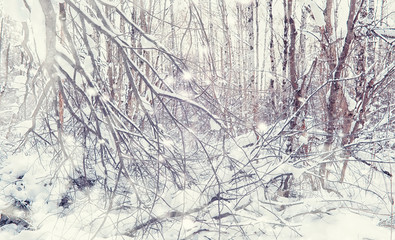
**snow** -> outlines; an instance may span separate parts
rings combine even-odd
[[[252,0],[236,0],[235,2],[240,4],[247,5],[252,3],[254,1]],[[230,3],[233,1],[231,0],[225,0],[228,1]]]
[[[94,72],[94,68],[92,64],[92,62],[90,58],[85,58],[83,62],[83,66],[82,66],[85,72],[90,75],[92,76]]]
[[[302,144],[308,144],[308,138],[306,136],[302,135],[299,137],[299,143]]]
[[[221,223],[225,227],[229,224],[234,224],[233,219],[238,219],[238,223],[246,232],[255,233],[251,235],[249,239],[322,239],[326,240],[345,239],[387,239],[390,233],[390,229],[379,226],[379,222],[387,217],[384,215],[366,214],[360,209],[339,207],[337,198],[315,197],[297,200],[280,197],[275,201],[265,199],[262,194],[247,195],[235,201],[221,201],[222,214],[228,213],[233,215],[221,219]],[[5,226],[0,230],[0,239],[40,239],[44,240],[77,239],[90,239],[99,228],[101,224],[101,217],[106,213],[106,209],[99,204],[102,199],[99,187],[75,193],[75,201],[70,209],[62,209],[58,206],[59,196],[68,191],[68,185],[59,181],[53,182],[51,186],[46,181],[47,177],[56,166],[45,165],[41,162],[51,159],[50,155],[40,158],[36,155],[21,153],[8,158],[0,167],[1,183],[9,186],[2,186],[3,194],[10,195],[20,199],[30,198],[33,202],[31,209],[34,213],[32,217],[36,229],[32,231],[22,230],[19,234],[15,225]],[[154,217],[169,217],[169,213],[176,211],[185,213],[208,203],[219,192],[214,178],[209,178],[198,186],[194,185],[181,190],[174,187],[168,187],[160,194],[158,203],[151,209],[149,214],[141,216],[146,221]],[[181,217],[172,219],[170,225],[165,225],[162,235],[169,239],[188,236],[208,226],[193,214],[188,214]],[[255,134],[249,133],[227,142],[226,148],[229,155],[241,162],[248,162],[248,151],[243,152],[243,146],[256,141]],[[114,229],[112,224],[120,219],[131,217],[120,214],[111,213],[96,239],[108,240],[123,239],[133,239],[125,236],[117,236],[123,225],[119,223],[119,229]],[[302,178],[307,171],[303,168],[297,167],[287,161],[270,167],[270,176],[274,176],[284,173],[292,173],[295,179]],[[212,164],[216,170],[216,175],[225,186],[233,181],[234,175],[229,167],[225,167],[226,158],[213,159]],[[80,146],[72,135],[64,135],[66,149],[74,154],[76,160],[80,150]],[[219,216],[216,200],[200,212],[200,217],[208,215],[212,217]],[[223,237],[229,239],[243,239],[242,235],[230,230],[224,233]],[[201,235],[195,235],[198,240],[203,235],[215,239],[219,236],[212,232],[202,232]],[[363,196],[363,204],[367,205],[374,204],[376,200],[371,197]],[[65,176],[70,170],[70,166],[63,166],[59,176]],[[162,143],[171,148],[174,144],[172,139],[165,139]],[[104,171],[99,163],[97,170],[98,175]],[[283,227],[277,226],[279,219],[287,226]],[[137,187],[142,193],[146,188],[142,185]],[[287,206],[283,211],[276,211],[282,206]],[[272,127],[264,125],[261,129],[269,129]],[[343,201],[355,201],[350,198],[344,198]],[[247,173],[251,169],[246,166],[244,169]],[[160,164],[169,164],[162,159]],[[158,239],[153,236],[145,239]],[[201,166],[197,171],[204,171]],[[17,181],[22,174],[23,178]],[[206,193],[201,194],[204,188]],[[303,236],[298,236],[295,231]],[[269,179],[265,177],[262,181]],[[19,184],[8,184],[14,182]],[[254,166],[259,168],[259,164]]]
[[[200,46],[198,50],[199,50],[199,55],[203,56],[207,56],[209,52],[209,51],[208,47],[207,47],[203,45],[201,46]]]
[[[30,20],[32,28],[32,32],[33,34],[32,38],[29,38],[29,45],[31,49],[35,49],[35,53],[39,54],[38,55],[38,58],[42,61],[45,59],[46,55],[46,36],[45,21],[45,17],[40,5],[39,1],[32,1],[31,5],[30,3],[31,9],[31,16]]]
[[[374,31],[374,32],[380,35],[384,38],[385,38],[390,42],[394,42],[395,40],[395,29],[393,28],[376,28],[372,30]]]
[[[164,80],[164,82],[170,86],[176,82],[175,78],[171,77],[172,76],[167,76]]]
[[[28,129],[32,127],[32,121],[30,120],[26,120],[24,121],[19,123],[13,127],[15,135],[16,134],[22,135],[25,134],[28,130]]]
[[[187,81],[190,81],[193,77],[192,73],[188,71],[184,71],[182,75],[182,78]]]
[[[300,239],[312,239],[332,240],[345,239],[349,240],[370,239],[389,239],[390,235],[390,230],[377,225],[377,218],[362,216],[360,214],[352,213],[346,210],[334,210],[330,215],[325,215],[324,217],[310,216],[304,218],[302,223],[301,232],[305,237]]]
[[[302,97],[298,97],[297,100],[303,104],[306,103],[306,99]]]
[[[258,124],[257,129],[260,134],[263,134],[268,131],[269,128],[268,127],[266,124],[267,123],[261,122],[259,123]]]
[[[24,88],[26,84],[25,85],[26,81],[26,76],[18,75],[19,76],[15,76],[15,78],[10,82],[8,87],[10,88],[17,89],[22,89]],[[19,91],[19,93],[23,93],[23,91]]]
[[[156,47],[156,46],[152,41],[148,41],[146,38],[142,38],[141,41],[142,48],[151,48],[155,49]]]
[[[305,171],[306,170],[302,168],[298,168],[290,164],[286,163],[283,163],[279,165],[272,168],[272,170],[267,171],[270,172],[270,175],[275,176],[277,176],[282,174],[286,174],[293,173],[291,174],[295,177],[293,178],[299,178]]]
[[[12,19],[19,22],[26,22],[28,21],[30,17],[30,13],[23,3],[23,0],[14,0],[10,1],[7,1],[7,4],[3,4],[3,12],[4,12],[6,16],[8,16]]]
[[[351,98],[347,90],[345,92],[344,90],[344,95],[346,99],[348,110],[349,111],[353,111],[355,109],[356,105],[357,104],[355,100]]]
[[[213,119],[210,119],[210,126],[211,130],[216,131],[221,130],[221,126],[216,123]]]
[[[86,93],[88,97],[94,97],[98,96],[98,91],[95,89],[97,88],[89,87],[86,89]]]
[[[142,100],[143,108],[144,106],[145,111],[147,111],[147,113],[152,114],[154,113],[154,110],[149,102],[144,98],[140,99]]]

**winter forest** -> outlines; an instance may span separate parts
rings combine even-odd
[[[395,147],[395,2],[388,0],[0,0],[0,239],[21,240],[126,240],[137,239],[168,240],[233,239],[395,239],[394,199]]]

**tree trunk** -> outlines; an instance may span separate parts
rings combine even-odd
[[[325,27],[321,29],[321,47],[323,51],[329,66],[329,73],[332,73],[335,67],[336,52],[333,45],[331,41],[333,29],[332,24],[331,15],[332,17],[333,0],[327,0],[325,10],[324,8],[324,13]],[[335,113],[333,107],[330,107],[327,102],[327,107],[327,135],[325,143],[325,151],[329,152],[332,146],[333,141]],[[321,178],[322,185],[324,188],[324,179],[326,175],[326,163],[322,163],[320,166],[320,171],[319,171]],[[332,78],[332,75],[327,77]]]
[[[287,116],[287,86],[287,70],[288,60],[289,54],[288,56],[288,51],[289,45],[288,47],[289,25],[289,18],[290,16],[288,10],[288,4],[287,0],[283,0],[284,14],[284,22],[283,43],[283,53],[282,74],[282,87],[281,85],[282,91],[282,97],[281,95],[282,103],[282,107],[281,109],[284,120]]]
[[[277,111],[276,106],[276,93],[275,89],[276,63],[275,51],[274,38],[273,14],[273,0],[269,0],[268,3],[268,11],[269,23],[270,33],[269,48],[270,54],[269,52],[270,58],[270,79],[269,84],[270,104],[272,111]],[[274,115],[268,116],[272,118],[276,115]]]
[[[223,56],[221,61],[222,63],[222,75],[225,80],[227,85],[225,92],[225,98],[223,99],[224,103],[224,117],[225,123],[230,127],[230,131],[234,130],[233,129],[232,119],[230,117],[229,112],[230,98],[232,90],[231,85],[232,87],[233,81],[233,70],[232,47],[232,42],[231,35],[229,31],[228,17],[227,8],[226,2],[223,0],[219,0],[218,4],[221,13],[222,25],[224,41],[225,41],[224,46],[222,52],[221,52]]]
[[[334,70],[333,79],[334,80],[331,84],[328,102],[328,136],[326,144],[333,144],[333,135],[337,127],[338,126],[342,126],[343,139],[342,140],[342,146],[350,142],[351,139],[347,139],[349,135],[351,126],[353,119],[354,113],[349,110],[347,101],[345,97],[341,83],[336,80],[339,80],[341,77],[350,48],[352,42],[354,37],[354,30],[356,7],[356,0],[351,0],[349,14],[347,22],[347,32],[343,48],[338,59],[336,67]],[[340,181],[344,181],[345,171],[347,167],[348,161],[346,160],[343,165]],[[342,123],[337,122],[339,118],[343,119]]]
[[[298,84],[298,79],[296,71],[296,62],[295,58],[296,52],[295,54],[296,48],[296,36],[297,34],[294,19],[291,17],[292,13],[292,0],[288,0],[288,12],[290,28],[290,35],[289,58],[289,71],[290,79],[293,95],[293,107],[292,111],[297,113],[293,118],[290,123],[290,131],[298,130],[298,120],[300,113],[299,109],[301,106],[302,90]],[[287,153],[293,153],[294,136],[290,136],[288,140]]]
[[[247,73],[247,86],[246,86],[248,90],[247,95],[247,116],[252,112],[252,125],[256,127],[258,119],[257,112],[257,86],[255,70],[255,47],[254,40],[255,42],[254,25],[254,3],[250,3],[245,10],[246,23],[246,27],[248,40],[248,48],[246,52],[245,66]],[[249,98],[251,100],[249,103]]]

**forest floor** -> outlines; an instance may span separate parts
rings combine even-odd
[[[0,166],[0,211],[1,215],[0,224],[0,239],[9,240],[52,240],[91,239],[106,240],[136,239],[122,234],[119,230],[126,227],[118,225],[118,220],[128,216],[107,214],[107,210],[99,204],[103,201],[101,189],[96,186],[88,190],[75,192],[74,201],[69,203],[64,194],[70,188],[67,176],[58,175],[54,176],[51,167],[52,155],[38,154],[35,148],[14,152],[20,139],[31,125],[31,121],[16,121],[15,115],[23,114],[22,101],[24,96],[18,91],[23,85],[23,79],[17,79],[9,87],[10,91],[0,99]],[[231,231],[227,232],[226,227],[221,227],[224,232],[220,239],[280,239],[343,240],[395,239],[395,234],[391,226],[390,220],[391,206],[388,199],[381,199],[374,194],[375,189],[381,192],[381,196],[391,196],[388,178],[384,178],[383,174],[371,171],[363,164],[359,166],[360,172],[353,170],[362,176],[364,171],[372,176],[368,185],[371,190],[366,191],[362,188],[356,188],[339,184],[344,189],[338,189],[344,198],[335,197],[323,190],[306,194],[301,198],[292,200],[280,197],[273,203],[292,203],[284,208],[273,207],[269,210],[277,217],[269,219],[265,216],[240,225],[241,232],[245,232],[242,237],[233,237]],[[181,229],[172,229],[172,224],[163,226],[162,239],[219,239],[218,233],[205,233],[199,223],[187,218],[182,223],[184,238],[173,234]],[[278,222],[261,227],[260,221],[264,222],[270,220]],[[246,153],[235,150],[232,154],[236,157]],[[347,182],[356,184],[360,180],[349,178]],[[182,203],[185,207],[191,200],[184,198]],[[148,235],[144,239],[157,239]],[[248,144],[248,138],[245,142],[239,145]],[[246,210],[243,215],[249,215]],[[205,175],[198,173],[198,168],[196,175]],[[201,230],[201,234],[194,234]],[[62,165],[66,168],[72,166]],[[162,207],[167,210],[167,205]],[[350,171],[354,165],[350,165]],[[107,217],[106,221],[102,220]]]

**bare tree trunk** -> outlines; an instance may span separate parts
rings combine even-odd
[[[149,18],[150,18],[148,13],[147,15],[147,10],[143,8],[140,8],[140,24],[142,29],[145,33],[150,34],[150,29],[149,22],[150,22]],[[140,94],[145,97],[147,92],[147,88],[146,86],[140,78],[139,86],[140,90]],[[147,50],[143,49],[141,53],[144,58],[148,61],[150,61],[150,54]],[[141,66],[145,67],[145,75],[149,77],[150,71],[150,69],[148,65],[141,62]],[[140,6],[144,6],[144,5],[147,1],[140,0]],[[152,4],[150,0],[149,3],[148,10]],[[141,46],[141,42],[140,40],[140,44]]]
[[[386,0],[382,0],[381,3],[380,16],[381,22],[380,20],[379,26],[382,27],[383,25],[384,16],[386,16],[387,9],[386,6]],[[380,37],[378,45],[378,55],[381,56],[383,55],[384,47],[384,42]],[[386,60],[382,59],[378,59],[379,62],[383,62]]]
[[[224,40],[225,42],[222,53],[223,51],[222,64],[222,75],[227,83],[225,92],[224,105],[224,112],[225,124],[229,124],[230,129],[232,132],[233,128],[232,120],[229,114],[229,103],[232,90],[231,87],[233,83],[233,70],[232,47],[232,41],[231,36],[229,31],[228,16],[226,2],[223,0],[219,0],[218,4],[221,14],[223,33]]]
[[[367,43],[367,66],[368,68],[374,64],[375,60],[375,38],[371,30],[369,29],[367,33],[367,38],[368,36]],[[368,0],[368,5],[367,24],[372,26],[374,22],[374,13],[375,11],[374,0]],[[368,73],[368,78],[370,79],[374,78],[374,66]]]
[[[333,134],[336,129],[336,120],[341,116],[343,120],[342,125],[342,132],[344,137],[341,144],[344,146],[345,144],[350,143],[350,139],[348,137],[350,130],[354,113],[348,109],[347,101],[344,94],[341,83],[335,81],[331,83],[330,92],[328,100],[329,132],[329,140],[333,141]],[[333,79],[336,80],[340,79],[343,70],[345,65],[345,62],[349,52],[351,43],[352,43],[354,36],[354,30],[356,7],[356,0],[351,0],[349,14],[347,22],[347,32],[343,48],[338,59],[336,67],[333,75]],[[346,160],[343,165],[340,181],[344,181],[345,171],[347,167],[348,161]]]
[[[60,41],[61,44],[65,44],[64,28],[66,27],[65,23],[66,19],[66,3],[59,3],[59,19],[61,22],[61,27],[62,25],[61,32],[61,36]],[[63,128],[64,120],[64,100],[60,90],[59,92],[58,90],[58,94],[59,120],[61,128],[62,129]],[[62,84],[64,80],[62,78]]]
[[[48,85],[51,87],[47,89],[52,91],[55,96],[61,93],[56,89],[57,86],[61,87],[62,85],[60,78],[57,73],[55,66],[56,62],[55,58],[57,53],[56,46],[57,37],[56,36],[56,14],[52,4],[52,1],[48,0],[40,0],[40,5],[45,17],[45,26],[46,30],[45,32],[46,52],[45,61],[44,59],[43,68],[47,72],[48,80],[49,78]],[[60,148],[63,155],[67,160],[68,154],[64,146],[63,139],[63,134],[61,118],[60,114],[64,114],[58,111],[62,110],[63,106],[58,105],[57,98],[55,97],[54,106],[55,116],[57,116],[56,122],[57,130],[57,140]],[[34,118],[31,130],[35,129],[35,120]]]
[[[208,48],[209,55],[211,62],[211,69],[212,67],[211,77],[214,78],[217,76],[216,69],[216,55],[215,57],[216,51],[215,41],[216,37],[216,33],[214,30],[214,17],[212,8],[212,4],[211,0],[209,0],[209,23],[208,34],[209,50]]]
[[[365,76],[366,68],[366,38],[362,35],[364,35],[361,31],[355,40],[359,43],[355,46],[356,50],[356,73],[360,76],[358,81],[356,81],[355,91],[356,99],[358,102],[362,100],[364,92],[364,86],[366,82],[366,74]],[[367,15],[366,1],[363,1],[361,6],[360,13],[360,17],[361,21],[366,21]]]
[[[131,81],[135,81],[137,86],[137,77],[133,74],[132,70],[131,73],[134,78],[134,79],[128,81],[127,85],[127,90],[125,108],[125,113],[132,119],[134,119],[136,111],[137,111],[137,105],[135,101],[135,97],[133,93],[132,85]],[[129,26],[131,33],[132,33],[130,39],[131,45],[133,48],[137,48],[138,41],[139,35],[137,31],[133,26]],[[131,11],[132,11],[131,16],[132,20],[137,23],[137,16],[138,16],[136,4],[134,1]],[[134,55],[131,49],[131,58],[132,60],[136,60],[135,53]]]
[[[324,14],[325,26],[321,31],[321,47],[324,52],[324,57],[325,55],[329,66],[329,73],[332,73],[336,65],[335,61],[336,57],[336,52],[333,45],[331,40],[332,38],[333,27],[332,26],[332,19],[331,21],[332,16],[333,0],[326,0],[326,6],[324,10]],[[328,102],[327,105],[327,128],[326,130],[328,134],[325,143],[325,150],[326,152],[330,151],[333,141],[335,115],[333,111],[336,109],[329,109]],[[320,166],[320,175],[322,178],[322,185],[324,188],[324,179],[326,175],[326,163],[322,163]]]
[[[255,50],[254,48],[255,56],[255,72],[256,90],[257,92],[262,89],[262,83],[260,83],[259,84],[258,79],[261,79],[260,76],[262,73],[262,71],[260,71],[259,52],[259,39],[260,35],[259,20],[259,0],[255,0],[255,26],[256,30],[255,43]],[[259,101],[261,95],[257,96]]]
[[[270,101],[271,109],[276,112],[276,93],[275,89],[276,63],[275,51],[274,38],[273,14],[273,0],[269,0],[268,3],[268,13],[269,23],[270,33],[269,48],[270,54],[269,52],[270,58],[270,76],[269,87]],[[276,115],[271,115],[273,116],[268,116],[272,118]]]
[[[256,126],[258,120],[257,117],[257,86],[255,68],[255,47],[254,40],[255,42],[254,25],[254,3],[250,3],[245,10],[246,23],[246,27],[248,39],[248,48],[246,52],[246,58],[245,62],[246,62],[245,66],[247,73],[247,86],[246,86],[248,90],[246,98],[248,102],[250,98],[252,101],[245,103],[248,105],[246,114],[249,115],[251,112],[253,116],[252,122],[252,126]]]
[[[281,87],[282,93],[281,91],[282,97],[281,95],[282,103],[282,109],[281,107],[283,118],[286,118],[288,114],[287,111],[287,79],[288,77],[287,72],[288,60],[289,54],[288,56],[289,40],[289,20],[290,14],[288,10],[288,0],[283,0],[284,14],[284,21],[283,42],[283,53],[282,74],[282,83]]]
[[[292,0],[288,0],[288,12],[290,28],[290,35],[289,58],[289,69],[290,81],[292,89],[293,95],[293,112],[297,112],[296,116],[294,116],[290,123],[290,131],[297,129],[298,119],[300,113],[301,112],[297,110],[301,107],[302,90],[298,84],[298,79],[296,71],[296,62],[295,58],[296,52],[295,54],[296,48],[296,37],[297,33],[296,30],[295,23],[292,17]],[[294,140],[292,135],[288,140],[287,153],[293,153],[293,148]]]
[[[169,5],[170,10],[170,14],[171,30],[171,41],[170,39],[171,46],[171,50],[175,52],[177,52],[176,43],[175,25],[174,16],[174,0],[170,0],[170,7]]]
[[[111,39],[108,38],[106,41],[106,50],[107,72],[107,76],[109,84],[109,91],[110,99],[113,100],[115,99],[115,80],[113,72],[113,64],[114,66],[113,59],[113,48]],[[110,12],[110,8],[108,7],[106,7],[106,14],[108,19],[111,19]]]
[[[360,84],[357,86],[360,88],[357,92],[356,99],[357,103],[353,113],[348,113],[348,116],[353,117],[354,120],[350,119],[345,121],[351,126],[344,124],[343,129],[344,136],[342,140],[342,146],[353,142],[357,133],[363,126],[365,122],[368,109],[368,104],[373,101],[374,90],[373,87],[375,80],[375,72],[373,67],[375,50],[374,45],[374,36],[369,31],[365,33],[367,40],[364,36],[361,40],[363,40],[360,44],[363,50],[358,53],[357,73],[361,75],[361,79],[359,79]],[[367,8],[365,0],[363,3],[360,11],[362,22],[369,24],[373,24],[374,6],[374,1],[369,0],[369,4]],[[342,170],[340,179],[341,183],[344,179],[348,161],[345,161]],[[346,151],[346,157],[350,154]],[[363,66],[362,68],[358,68],[358,66]]]
[[[119,62],[118,63],[118,74],[117,81],[118,85],[117,87],[118,95],[117,99],[118,103],[118,106],[121,110],[122,102],[122,97],[127,95],[124,92],[125,84],[123,78],[124,80],[123,71],[123,64],[120,63],[121,60],[119,59],[122,59],[122,54],[120,49],[117,49],[117,58]],[[121,33],[125,33],[125,21],[124,19],[120,17],[119,24],[120,29]]]
[[[305,65],[306,61],[306,36],[304,32],[306,29],[306,25],[307,11],[305,7],[304,6],[301,10],[301,17],[300,32],[299,43],[300,41],[299,51],[299,55],[298,62],[300,63],[298,71],[300,76],[304,74],[307,68]]]
[[[247,110],[246,111],[247,97],[247,87],[245,70],[245,59],[244,54],[245,56],[244,45],[244,36],[243,19],[244,21],[243,14],[243,10],[242,6],[238,3],[237,3],[236,7],[237,12],[238,32],[239,37],[237,43],[238,41],[238,47],[237,51],[238,55],[237,59],[238,75],[236,78],[238,82],[239,90],[239,95],[241,96],[240,111],[242,120],[245,124],[247,122],[246,118],[246,114]]]

